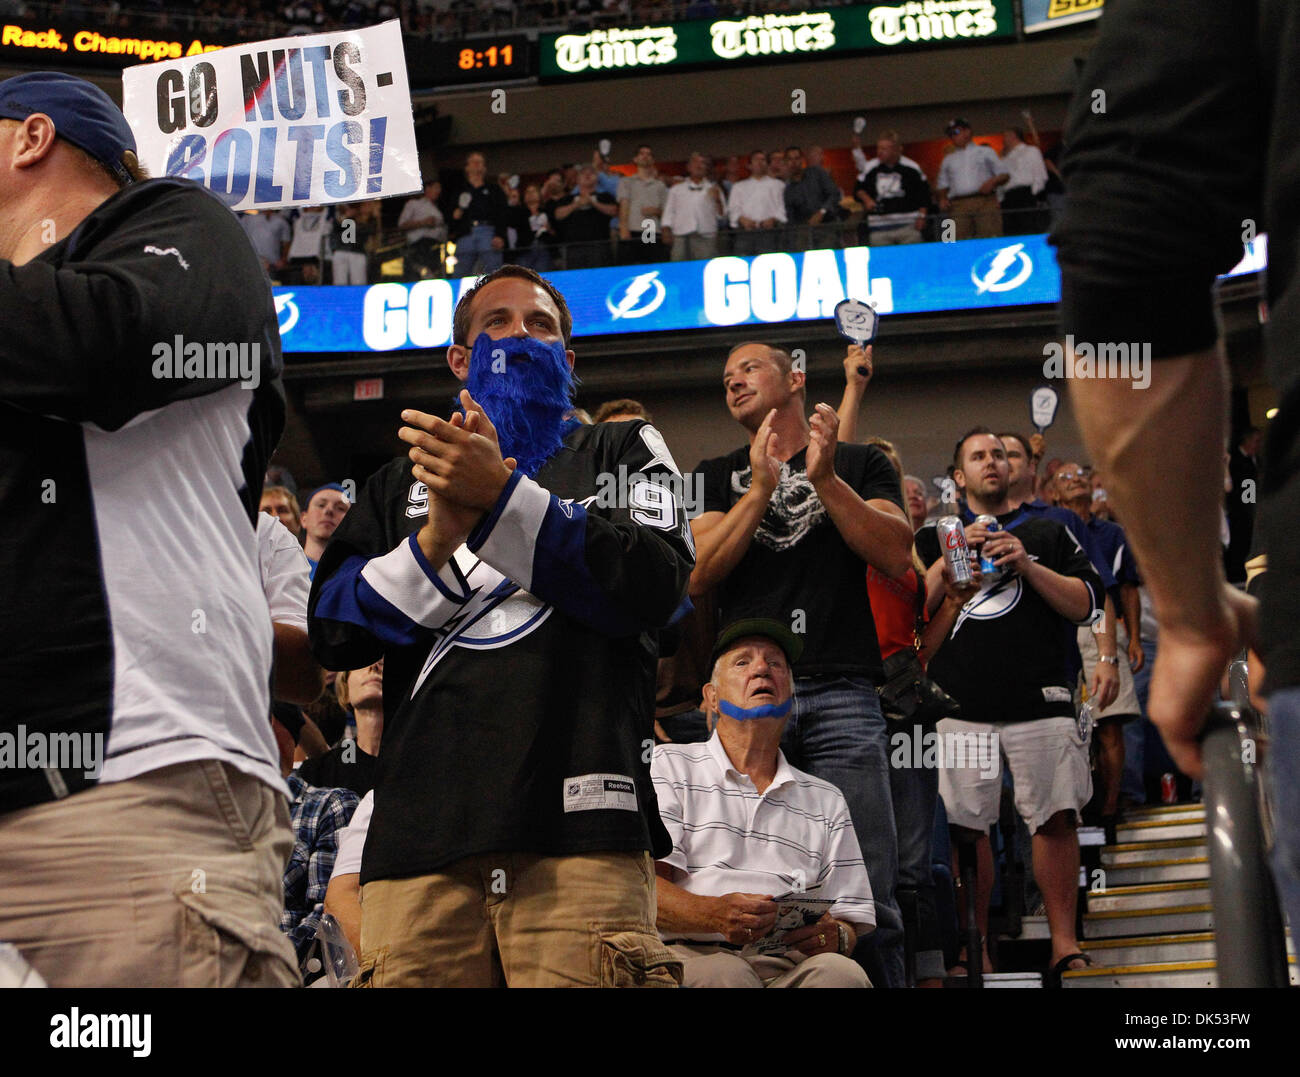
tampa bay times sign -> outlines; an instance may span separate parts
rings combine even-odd
[[[594,30],[588,33],[543,35],[540,41],[542,78],[604,75],[618,71],[638,72],[675,71],[688,67],[815,57],[819,55],[913,47],[940,46],[1013,37],[1015,32],[1011,0],[909,0],[901,4],[867,5],[792,13],[777,13],[639,27]]]

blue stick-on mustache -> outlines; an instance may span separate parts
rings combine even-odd
[[[793,701],[793,696],[783,703],[761,705],[747,708],[741,707],[724,700],[719,700],[718,707],[721,713],[735,720],[747,720],[765,718],[784,718],[790,713]]]

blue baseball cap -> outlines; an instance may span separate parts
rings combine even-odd
[[[348,497],[348,491],[342,484],[335,482],[329,482],[321,485],[311,491],[303,503],[304,508],[309,504],[316,494],[324,490],[333,490],[343,494],[346,500]]]
[[[53,121],[57,135],[91,155],[125,183],[133,181],[126,163],[137,164],[135,138],[123,114],[106,92],[84,79],[58,72],[31,72],[0,81],[0,118],[23,120],[35,113],[44,113]]]

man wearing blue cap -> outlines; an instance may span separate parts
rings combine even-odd
[[[326,546],[351,506],[344,486],[338,483],[326,483],[313,491],[306,500],[302,516],[302,525],[304,536],[304,551],[310,564],[310,577],[314,579],[317,566]]]
[[[273,635],[258,566],[255,525],[263,475],[285,421],[279,341],[270,285],[229,209],[188,180],[143,178],[127,121],[103,90],[72,76],[40,71],[0,81],[0,511],[6,534],[0,549],[0,695],[0,932],[52,986],[292,984],[298,980],[292,949],[278,930],[284,864],[291,846],[286,792],[267,715]]]

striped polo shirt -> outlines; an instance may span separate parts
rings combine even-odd
[[[778,749],[776,776],[761,795],[749,777],[735,769],[716,733],[705,743],[656,746],[650,766],[663,823],[672,839],[673,851],[660,862],[673,868],[671,881],[689,892],[713,896],[737,892],[779,896],[796,889],[832,899],[831,916],[854,924],[859,935],[874,928],[876,920],[870,883],[844,796],[834,785],[792,767]],[[699,941],[724,941],[719,933],[672,936]]]

